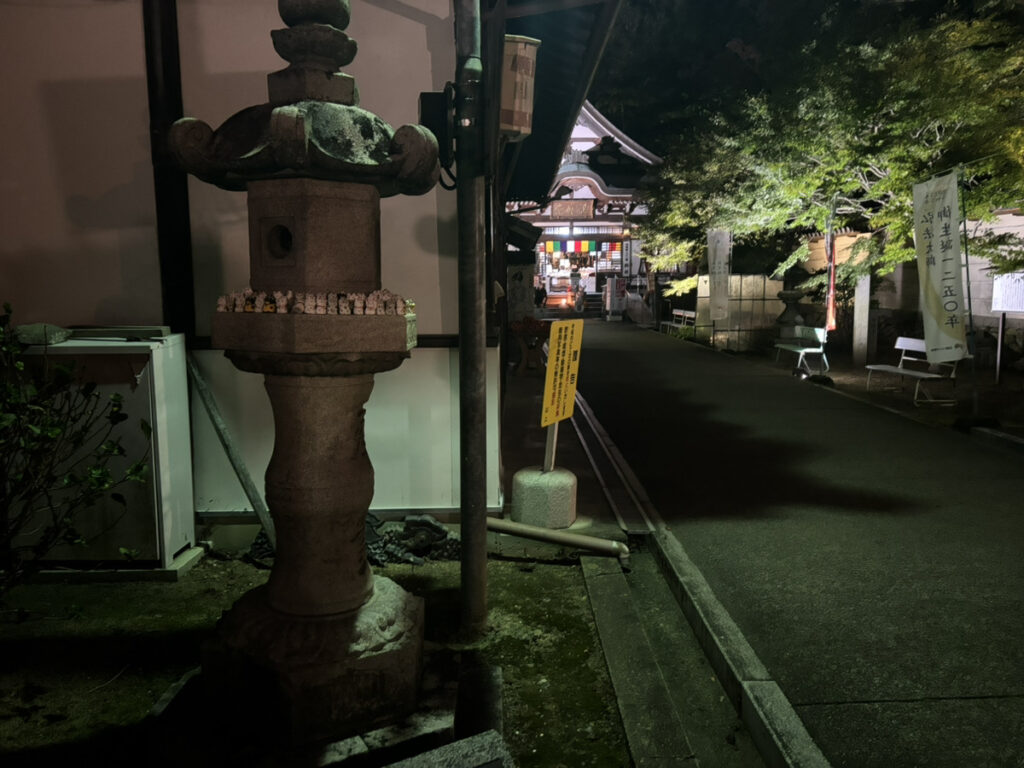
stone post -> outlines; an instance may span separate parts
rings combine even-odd
[[[853,339],[853,365],[862,366],[868,363],[870,356],[873,360],[873,350],[869,348],[871,343],[870,330],[871,275],[867,275],[860,278],[856,284],[854,300]]]

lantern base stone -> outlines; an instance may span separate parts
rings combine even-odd
[[[390,580],[375,575],[373,596],[360,608],[344,614],[309,617],[284,614],[269,606],[264,586],[243,595],[219,622],[217,634],[203,649],[203,670],[208,695],[227,711],[250,713],[249,724],[281,743],[302,744],[341,738],[398,721],[416,709],[423,641],[423,602]]]

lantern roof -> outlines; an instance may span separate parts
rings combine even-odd
[[[215,130],[197,118],[184,118],[173,124],[169,137],[170,148],[185,169],[205,181],[225,189],[243,190],[250,181],[279,178],[313,178],[375,185],[382,196],[425,193],[433,187],[439,176],[437,140],[429,130],[420,125],[405,125],[395,130],[378,116],[358,106],[359,93],[353,77],[338,70],[355,59],[357,44],[345,31],[350,19],[349,0],[278,0],[279,13],[288,28],[270,32],[274,48],[290,64],[285,69],[268,74],[268,102],[241,110]]]

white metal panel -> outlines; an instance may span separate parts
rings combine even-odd
[[[231,437],[248,469],[259,493],[264,496],[264,474],[273,449],[274,427],[272,413],[261,375],[239,372],[219,349],[194,352],[197,367],[211,390]],[[199,398],[192,397],[192,430],[193,434],[195,507],[198,512],[239,512],[253,509],[249,504]]]
[[[189,405],[186,360],[187,353],[183,334],[173,334],[160,344],[154,345],[151,358],[152,447],[153,451],[154,485],[157,507],[162,513],[156,518],[162,529],[159,536],[161,564],[166,568],[178,552],[195,542],[194,525],[195,516],[192,486],[191,438],[189,420]]]
[[[375,470],[375,495],[370,510],[448,510],[459,506],[458,351],[446,348],[414,348],[412,356],[397,369],[375,376],[374,390],[366,406],[365,434],[367,449]],[[274,422],[261,375],[237,372],[220,351],[196,352],[197,364],[215,397],[230,432],[261,495],[264,489],[264,475],[273,447]],[[195,508],[201,512],[235,512],[252,510],[197,397],[192,402],[195,498]],[[499,357],[497,348],[488,350],[487,371],[488,380],[487,401],[488,424],[487,501],[489,507],[501,506],[499,453]]]
[[[123,461],[110,467],[125,466],[149,449],[149,478],[145,484],[126,484],[117,489],[127,499],[127,510],[107,500],[79,516],[76,526],[88,544],[84,546],[61,546],[52,551],[49,559],[79,561],[123,561],[120,549],[133,550],[138,561],[155,561],[162,567],[168,567],[177,553],[194,543],[194,519],[184,337],[177,334],[148,341],[129,341],[117,339],[73,339],[45,348],[47,356],[72,358],[85,369],[86,378],[97,380],[102,397],[121,394],[124,412],[130,417],[118,430],[126,455]],[[144,418],[152,428],[149,445],[138,424]],[[43,354],[43,347],[32,347],[29,354]]]
[[[374,391],[367,406],[366,429],[367,449],[375,470],[374,509],[402,509],[450,507],[457,503],[457,486],[453,489],[451,480],[452,460],[450,445],[458,430],[457,412],[452,412],[450,396],[449,349],[414,349],[410,358],[399,369],[375,376]]]

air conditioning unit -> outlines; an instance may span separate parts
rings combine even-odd
[[[149,472],[145,483],[126,483],[116,489],[128,501],[125,507],[109,498],[78,516],[75,527],[86,543],[58,545],[45,559],[72,565],[116,567],[126,565],[170,568],[176,556],[193,547],[195,538],[190,429],[185,343],[183,334],[156,335],[134,334],[131,328],[118,328],[123,337],[90,336],[89,330],[78,330],[73,337],[61,343],[28,347],[26,355],[46,355],[55,362],[71,362],[84,381],[95,382],[103,400],[116,393],[121,395],[128,420],[119,426],[125,466],[148,451]],[[142,418],[153,428],[148,438],[138,423]],[[32,540],[31,529],[19,543]]]

